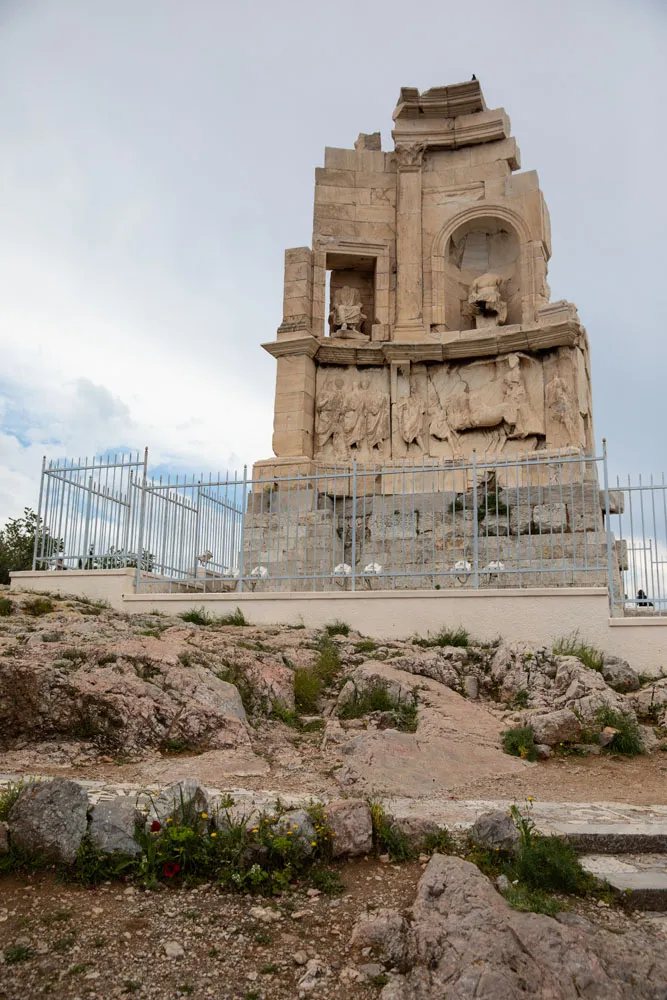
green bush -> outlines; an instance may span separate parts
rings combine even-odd
[[[529,817],[522,816],[517,807],[513,806],[511,810],[520,838],[512,868],[513,878],[532,890],[551,891],[582,895],[596,882],[581,866],[572,846],[557,836],[544,836],[535,832],[534,825]]]
[[[345,719],[360,718],[372,712],[379,712],[390,713],[397,728],[402,731],[414,732],[417,728],[417,706],[414,697],[409,701],[402,701],[392,696],[385,681],[377,680],[362,691],[355,690],[354,696],[344,703],[338,711],[339,717]]]
[[[616,752],[628,756],[634,756],[644,753],[644,747],[638,726],[634,718],[628,713],[614,710],[609,706],[602,706],[596,714],[597,721],[600,728],[611,727],[618,730],[611,742],[606,748],[609,751]]]
[[[316,712],[318,705],[318,700],[323,686],[322,681],[315,669],[307,668],[296,668],[294,675],[294,684],[295,704],[298,709],[305,712]]]
[[[446,828],[442,828],[436,832],[428,834],[424,839],[422,846],[424,853],[429,853],[452,854],[455,850],[455,845],[452,836]]]
[[[350,628],[348,624],[338,619],[333,622],[326,625],[325,628],[325,633],[330,637],[336,635],[349,636]]]
[[[362,639],[356,644],[355,648],[356,652],[361,653],[369,653],[374,651],[377,647],[376,642],[370,639]]]
[[[341,663],[339,653],[336,646],[326,634],[318,641],[318,655],[313,668],[319,678],[324,686],[328,686],[335,680],[339,673],[341,668]]]
[[[426,638],[416,638],[412,641],[422,647],[438,647],[451,646],[467,648],[470,644],[470,635],[466,629],[461,626],[455,629],[443,627],[435,636]]]
[[[604,660],[604,654],[594,646],[581,641],[578,631],[574,632],[557,640],[552,648],[555,655],[567,655],[576,657],[588,668],[598,672],[602,672]]]
[[[23,602],[23,612],[29,616],[38,617],[55,611],[51,598],[37,597]]]
[[[383,805],[378,799],[369,799],[368,802],[371,814],[372,824],[373,850],[376,855],[388,854],[392,861],[405,861],[414,859],[415,854],[406,835],[393,823],[387,817]]]
[[[215,620],[215,624],[223,626],[248,626],[249,622],[247,621],[243,612],[238,606],[234,612],[220,617]]]
[[[510,755],[519,757],[526,760],[533,761],[537,759],[533,734],[531,726],[511,728],[502,732],[501,737],[504,752]]]
[[[193,608],[181,613],[179,616],[183,621],[194,624],[201,625],[208,625],[213,624],[214,618],[205,608],[201,607],[199,608]]]
[[[0,597],[0,617],[8,616],[12,613],[13,605],[10,599],[6,597]]]

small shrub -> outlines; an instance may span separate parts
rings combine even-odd
[[[348,624],[340,620],[335,620],[334,622],[330,623],[325,626],[325,633],[330,637],[336,635],[349,636],[350,628]]]
[[[363,639],[356,644],[355,648],[357,653],[368,653],[373,652],[377,648],[377,644],[373,640],[369,639]]]
[[[327,895],[332,896],[338,896],[344,893],[345,887],[340,874],[338,870],[326,867],[320,867],[318,868],[313,868],[310,874],[310,880],[314,888]]]
[[[179,616],[183,621],[194,624],[205,626],[213,623],[213,617],[202,607],[200,608],[193,608],[181,613]]]
[[[12,601],[6,597],[0,597],[0,617],[8,616],[12,613],[13,607]]]
[[[436,832],[428,834],[424,839],[422,846],[424,853],[429,854],[435,853],[446,854],[451,854],[455,852],[455,845],[452,836],[446,828],[442,828]]]
[[[16,782],[10,781],[6,787],[0,791],[0,821],[7,821],[12,808],[24,786],[24,779],[20,779]]]
[[[633,717],[628,713],[615,710],[608,706],[603,706],[598,710],[596,717],[600,728],[611,727],[618,730],[606,750],[619,753],[628,756],[634,756],[644,753],[644,747],[639,729]]]
[[[544,836],[535,832],[533,821],[528,817],[522,816],[517,807],[512,805],[511,812],[520,835],[520,840],[512,867],[514,877],[531,890],[553,891],[579,895],[584,894],[596,881],[582,868],[572,846],[557,836]]]
[[[183,667],[190,668],[195,665],[194,661],[191,655],[187,652],[183,652],[178,654],[178,660]]]
[[[86,653],[80,649],[72,646],[61,651],[59,655],[59,659],[69,661],[74,666],[81,666],[86,660]]]
[[[504,752],[510,755],[519,757],[526,760],[533,761],[537,759],[532,728],[530,726],[513,728],[503,731],[501,735],[503,748]]]
[[[373,712],[391,713],[396,728],[402,731],[412,732],[416,731],[418,722],[416,702],[414,698],[410,701],[401,701],[392,696],[385,681],[378,680],[361,692],[355,691],[354,697],[348,700],[339,710],[339,717],[345,719],[360,718]]]
[[[34,956],[35,952],[30,946],[11,946],[4,951],[4,959],[7,964],[16,964],[21,963],[30,959]]]
[[[444,627],[434,636],[425,639],[421,638],[414,638],[414,643],[422,647],[440,647],[451,646],[467,648],[470,644],[470,636],[468,632],[463,626],[453,629]]]
[[[117,661],[117,654],[109,653],[111,654],[104,654],[98,658],[97,663],[100,666],[108,665]]]
[[[527,689],[523,688],[517,691],[514,700],[514,707],[518,709],[523,709],[527,708],[529,700],[529,693]]]
[[[218,625],[225,626],[248,626],[249,622],[247,621],[243,612],[238,606],[234,612],[220,617],[214,622]]]
[[[336,646],[331,640],[329,636],[323,636],[318,643],[318,648],[319,652],[313,668],[323,685],[327,686],[335,680],[340,671],[341,667],[340,657]]]
[[[54,605],[50,598],[37,597],[23,602],[23,612],[28,615],[35,617],[43,616],[54,611]]]
[[[528,888],[520,885],[511,885],[502,894],[507,902],[513,909],[523,912],[532,912],[551,916],[555,916],[561,908],[556,899],[547,895],[542,891]]]
[[[70,936],[62,937],[56,940],[53,945],[53,950],[61,953],[69,950],[76,944],[76,938],[75,934]]]
[[[569,635],[561,638],[556,641],[553,647],[553,653],[556,655],[567,655],[576,657],[588,668],[598,672],[602,672],[604,660],[604,654],[594,646],[587,644],[580,639],[578,630]]]
[[[296,668],[294,675],[294,685],[295,703],[298,709],[305,712],[315,712],[317,709],[318,701],[322,688],[322,680],[315,669],[305,668]]]
[[[164,752],[177,754],[186,752],[191,749],[193,749],[187,739],[177,737],[167,738],[163,746]]]
[[[392,861],[403,861],[412,860],[415,854],[406,835],[393,823],[388,820],[383,805],[379,800],[369,799],[372,823],[373,849],[376,855],[388,854]]]

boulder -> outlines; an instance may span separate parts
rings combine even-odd
[[[470,835],[473,842],[478,845],[493,849],[497,848],[502,850],[513,851],[520,838],[520,834],[512,817],[508,812],[501,810],[491,810],[479,816],[472,827]]]
[[[563,709],[558,711],[539,715],[531,716],[529,721],[533,732],[535,743],[553,746],[561,743],[576,742],[581,734],[582,726],[575,714],[569,709]]]
[[[189,824],[207,822],[211,812],[209,795],[205,788],[201,786],[198,780],[193,778],[187,778],[169,786],[163,790],[152,800],[152,808],[146,821],[148,828],[156,818],[163,826],[170,817],[175,824],[185,822]]]
[[[478,678],[474,675],[467,674],[463,678],[463,691],[466,697],[472,700],[476,700],[479,696],[480,687]]]
[[[394,932],[373,935],[355,929],[351,944],[362,940],[371,945],[391,940],[391,958],[403,975],[394,975],[381,994],[382,1000],[428,1000],[434,998],[489,1000],[574,1000],[578,997],[624,1000],[657,1000],[665,995],[667,964],[663,939],[649,928],[635,927],[622,934],[599,926],[576,914],[561,912],[556,918],[512,910],[490,881],[475,866],[459,858],[435,854],[421,877],[409,922],[396,911],[382,911],[382,924]],[[366,926],[373,920],[365,917]]]
[[[56,778],[51,781],[34,782],[24,786],[10,812],[8,824],[12,845],[34,857],[41,857],[51,861],[69,863],[73,862],[86,831],[88,803],[87,794],[81,785],[63,778]]]
[[[381,908],[375,911],[364,914],[355,925],[349,945],[360,952],[370,949],[370,953],[386,965],[403,966],[408,962],[414,950],[410,936],[410,928],[406,918],[392,909]]]
[[[131,856],[139,856],[143,850],[134,838],[135,826],[144,822],[144,818],[137,808],[134,799],[124,796],[118,796],[109,801],[100,801],[92,808],[90,816],[89,834],[94,845],[105,854],[121,854]]]
[[[612,656],[605,656],[602,671],[602,675],[607,684],[613,689],[618,692],[625,693],[635,691],[639,689],[640,683],[638,675],[628,662],[618,657]]]
[[[362,799],[343,799],[330,802],[326,808],[326,822],[333,834],[333,857],[346,856],[355,856],[368,854],[372,848],[372,823],[370,809],[367,802]]]

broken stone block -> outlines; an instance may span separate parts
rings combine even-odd
[[[576,741],[580,735],[582,726],[576,715],[569,709],[563,709],[558,711],[531,717],[530,722],[535,742],[552,746],[562,743]]]
[[[335,800],[328,804],[325,811],[327,816],[326,823],[331,829],[334,836],[333,843],[333,857],[365,855],[372,850],[372,823],[370,809],[367,802],[362,799]]]
[[[56,778],[48,782],[34,782],[23,788],[12,808],[9,817],[9,831],[13,845],[33,857],[41,857],[53,861],[73,862],[87,828],[87,817],[88,801],[86,792],[81,785],[63,778]]]

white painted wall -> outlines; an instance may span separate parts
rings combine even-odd
[[[626,658],[638,671],[649,673],[667,669],[667,618],[610,618],[606,588],[577,588],[432,591],[383,591],[294,593],[174,594],[134,594],[134,570],[105,571],[29,572],[12,574],[11,589],[49,590],[107,600],[113,608],[133,614],[156,610],[172,615],[200,605],[215,615],[227,614],[239,606],[251,624],[301,624],[318,628],[338,618],[372,638],[400,638],[435,633],[445,626],[463,626],[478,638],[487,640],[501,636],[507,641],[527,641],[550,646],[556,638],[578,631],[582,639],[609,653]]]

